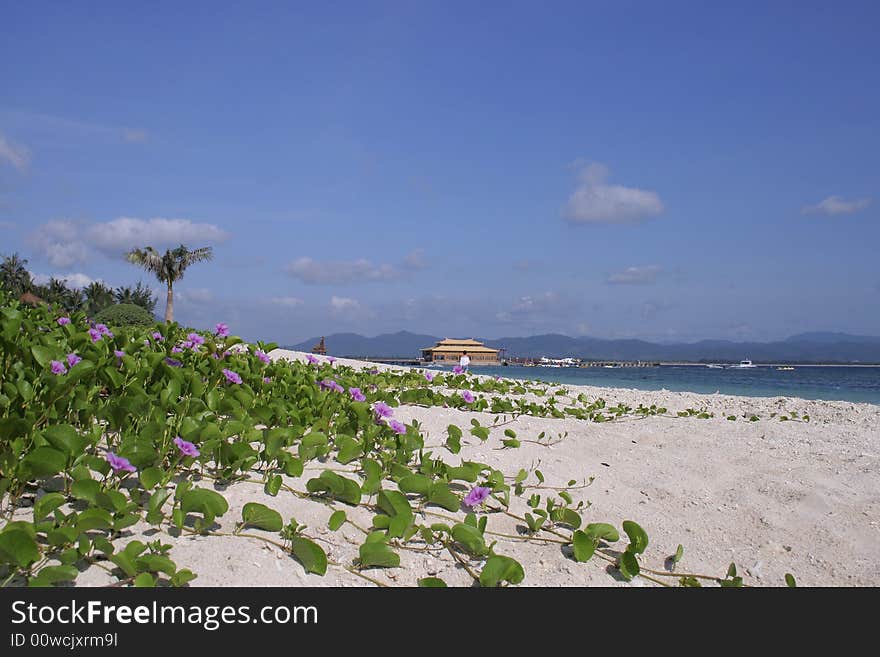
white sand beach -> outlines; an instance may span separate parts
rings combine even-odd
[[[641,560],[643,567],[663,571],[680,543],[685,552],[675,571],[723,576],[732,561],[748,586],[782,586],[786,573],[792,573],[800,586],[875,586],[880,584],[880,469],[880,406],[783,398],[756,398],[567,386],[571,394],[630,404],[663,405],[671,412],[702,407],[715,414],[713,418],[679,417],[628,418],[608,423],[522,416],[492,431],[486,443],[465,434],[460,455],[452,455],[442,447],[447,425],[469,426],[472,416],[491,426],[495,415],[448,408],[405,406],[395,409],[396,419],[420,422],[427,446],[449,464],[468,459],[489,463],[511,475],[538,466],[548,486],[565,486],[567,481],[595,478],[591,485],[572,491],[574,502],[589,502],[584,522],[607,522],[619,527],[623,520],[635,520],[645,529],[651,542]],[[370,586],[374,584],[342,568],[356,560],[363,533],[348,524],[335,533],[326,526],[333,509],[345,509],[352,521],[369,527],[371,514],[364,509],[298,497],[284,490],[276,497],[267,496],[259,483],[235,483],[222,491],[230,503],[229,512],[217,520],[219,531],[231,533],[245,503],[259,501],[302,523],[327,551],[331,564],[325,576],[310,575],[287,553],[260,540],[240,537],[161,536],[172,545],[175,562],[198,573],[194,586]],[[640,576],[626,583],[606,561],[574,562],[561,544],[529,542],[493,534],[497,551],[520,560],[526,573],[522,586],[652,586]],[[445,552],[400,550],[401,567],[364,571],[371,579],[391,585],[414,585],[419,578],[434,574],[450,585],[471,586],[472,578]],[[353,467],[311,462],[300,478],[284,478],[291,487],[304,491],[306,480],[331,466],[356,479]],[[501,449],[504,428],[514,429],[521,440],[534,439],[542,432],[557,443],[551,446],[523,442],[520,448]],[[490,529],[499,534],[517,535],[519,522],[501,514],[490,514]],[[461,521],[464,515],[429,506],[424,522]],[[94,567],[79,578],[79,585],[97,585],[113,581],[107,573]],[[384,369],[390,366],[339,359],[335,366]],[[810,415],[810,422],[770,419],[770,413]],[[154,541],[153,529],[135,526],[131,537]],[[275,350],[270,357],[303,360],[304,353]],[[523,515],[527,496],[512,498],[511,512]],[[754,412],[763,418],[753,423],[740,416]],[[538,484],[531,474],[526,484]]]

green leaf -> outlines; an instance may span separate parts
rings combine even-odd
[[[65,497],[59,493],[52,492],[46,494],[34,503],[33,512],[35,523],[42,520],[65,502]]]
[[[374,540],[366,542],[359,547],[359,559],[362,567],[398,567],[400,564],[400,557],[388,547],[388,545],[381,541]]]
[[[461,449],[461,443],[462,431],[458,426],[450,424],[447,428],[447,439],[445,443],[446,446],[452,454],[458,454]]]
[[[139,478],[142,485],[146,490],[154,488],[162,479],[165,473],[158,467],[153,466],[142,470],[139,474]]]
[[[506,581],[512,584],[518,584],[523,581],[525,575],[522,567],[520,563],[510,557],[498,555],[491,555],[487,561],[480,575],[479,581],[481,586],[489,588],[499,586],[502,582]]]
[[[195,512],[202,514],[206,523],[211,524],[215,517],[224,515],[228,508],[228,503],[224,497],[218,493],[209,489],[197,488],[192,488],[182,495],[180,508],[184,514]]]
[[[796,581],[793,575],[789,573],[785,573],[785,581],[787,586],[791,588],[796,588],[797,586]]]
[[[488,549],[482,534],[477,528],[465,523],[458,523],[452,527],[452,535],[454,540],[460,544],[471,554],[477,556],[481,556],[487,553]]]
[[[71,486],[71,495],[76,499],[86,501],[93,505],[97,505],[97,496],[101,491],[101,486],[98,481],[91,479],[83,479],[74,482]]]
[[[90,442],[88,438],[79,434],[73,426],[64,424],[50,426],[43,431],[43,435],[52,446],[68,455],[79,455]]]
[[[139,571],[160,572],[164,573],[170,577],[174,575],[176,571],[176,566],[172,560],[164,555],[154,554],[147,554],[136,559],[135,562],[136,566]]]
[[[35,577],[29,579],[28,584],[29,587],[46,587],[58,582],[63,582],[74,581],[79,574],[79,570],[75,567],[71,565],[60,565],[58,566],[48,566],[41,569]]]
[[[16,565],[23,570],[39,559],[40,553],[35,537],[24,530],[17,528],[7,529],[0,533],[0,562],[9,563]]]
[[[586,562],[590,560],[593,555],[598,544],[599,539],[595,536],[580,530],[576,530],[573,534],[572,539],[573,552],[576,562]]]
[[[470,433],[484,442],[490,437],[490,432],[488,427],[479,426],[475,426],[471,428]]]
[[[267,481],[265,486],[265,490],[267,494],[274,497],[277,496],[283,482],[281,475],[275,474],[269,477]]]
[[[327,565],[327,557],[325,552],[319,545],[312,541],[301,536],[294,536],[291,541],[291,548],[293,553],[296,558],[303,566],[307,572],[317,574],[322,576],[326,573]]]
[[[426,577],[418,580],[416,584],[420,587],[429,588],[446,588],[447,586],[444,580],[436,577]]]
[[[432,484],[431,478],[424,475],[416,474],[412,474],[402,478],[398,483],[399,490],[404,493],[413,493],[426,496],[430,493]]]
[[[673,564],[677,564],[682,559],[683,555],[683,545],[679,544],[674,555],[673,554],[672,560]]]
[[[618,541],[620,537],[617,529],[613,526],[607,523],[591,523],[586,526],[586,532],[596,538],[609,542],[609,543]]]
[[[53,354],[48,348],[34,344],[31,348],[31,352],[34,358],[41,367],[46,367],[53,359]]]
[[[644,530],[635,522],[627,520],[622,525],[624,530],[630,539],[630,547],[634,554],[639,554],[644,552],[648,545],[648,537]]]
[[[627,550],[620,557],[618,566],[621,573],[626,580],[629,581],[639,574],[640,570],[636,556],[631,551]]]
[[[328,526],[331,531],[337,531],[345,522],[347,518],[345,510],[336,510],[330,517],[328,522]]]
[[[22,479],[26,480],[51,476],[60,472],[65,468],[67,461],[66,457],[64,453],[54,448],[45,446],[41,446],[34,449],[24,456],[21,462],[22,470],[23,474]]]
[[[461,506],[461,498],[450,489],[449,485],[441,482],[435,482],[431,487],[427,500],[430,503],[435,504],[449,511],[458,511]]]
[[[330,470],[325,470],[319,477],[311,479],[306,484],[307,490],[311,493],[319,493],[324,492],[338,500],[351,505],[357,505],[360,501],[362,494],[361,488],[355,481],[345,478]]]
[[[245,504],[242,510],[242,517],[244,525],[275,532],[280,531],[283,526],[283,520],[280,513],[262,504],[253,502],[250,502]]]
[[[133,583],[134,587],[143,588],[152,588],[156,586],[156,578],[151,574],[147,572],[143,572],[136,576]]]

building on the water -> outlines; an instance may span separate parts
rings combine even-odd
[[[447,338],[438,342],[432,347],[428,347],[421,350],[423,359],[426,363],[457,364],[461,356],[466,352],[470,359],[471,365],[478,366],[482,365],[489,366],[499,365],[499,354],[501,350],[489,348],[474,339],[451,339]]]

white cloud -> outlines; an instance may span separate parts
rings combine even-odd
[[[570,197],[563,211],[564,218],[572,224],[601,223],[637,223],[650,216],[660,214],[664,209],[663,203],[655,192],[618,185],[607,184],[608,168],[596,162],[582,166],[579,176],[579,185]]]
[[[661,267],[653,265],[649,266],[635,267],[630,267],[620,272],[613,274],[608,277],[606,282],[610,284],[649,284],[655,282],[658,276],[662,271]]]
[[[131,143],[142,143],[147,141],[148,135],[146,131],[138,129],[122,129],[122,136],[124,142]]]
[[[34,249],[56,267],[66,267],[89,261],[93,248],[112,257],[121,257],[124,252],[133,248],[151,246],[161,249],[186,243],[190,246],[201,246],[205,243],[220,242],[228,237],[227,233],[214,224],[197,223],[187,219],[152,218],[147,220],[127,217],[121,217],[108,222],[88,223],[69,220],[54,220],[40,226],[29,235],[29,242]]]
[[[49,283],[52,278],[64,281],[70,288],[78,289],[86,287],[93,282],[104,282],[100,279],[94,279],[87,275],[82,273],[55,274],[50,275],[31,272],[34,283],[38,285],[45,285]]]
[[[330,306],[334,312],[340,312],[354,310],[358,310],[361,308],[361,304],[355,299],[342,297],[333,296],[331,297]]]
[[[30,152],[26,147],[9,142],[4,135],[0,134],[0,160],[5,160],[10,163],[13,167],[20,171],[24,171],[27,167],[30,161]]]
[[[541,295],[535,296],[523,296],[516,300],[509,309],[496,313],[496,319],[502,322],[519,322],[525,319],[543,318],[553,315],[557,315],[566,308],[568,304],[557,293],[549,291]]]
[[[427,266],[424,258],[424,249],[415,249],[404,258],[403,265],[406,268],[415,271],[424,269]]]
[[[286,271],[292,276],[307,284],[315,284],[322,285],[358,282],[373,282],[395,280],[401,276],[400,271],[390,264],[375,265],[365,259],[350,261],[328,261],[320,262],[308,257],[302,257],[286,265]]]
[[[300,306],[305,303],[302,299],[294,297],[273,297],[268,299],[267,298],[267,303],[278,306],[292,308]]]
[[[199,305],[211,303],[214,299],[213,291],[205,288],[186,288],[186,289],[174,291],[174,298],[175,302],[179,301],[185,303]]]
[[[849,214],[857,212],[868,207],[871,204],[872,198],[863,198],[850,200],[846,200],[838,196],[830,196],[815,205],[802,207],[802,213],[807,214],[823,214],[828,215]]]

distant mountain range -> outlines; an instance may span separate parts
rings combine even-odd
[[[489,339],[475,338],[493,348],[504,348],[506,357],[571,357],[596,360],[702,362],[736,362],[747,358],[757,362],[848,363],[880,363],[880,337],[848,335],[843,333],[813,332],[800,334],[775,342],[737,342],[722,340],[705,340],[693,343],[661,344],[632,339],[606,339],[549,334],[524,337]],[[432,345],[442,338],[401,331],[372,337],[351,333],[341,333],[325,336],[325,342],[329,354],[344,357],[419,357],[421,349]],[[284,348],[309,352],[321,339],[316,337]]]

